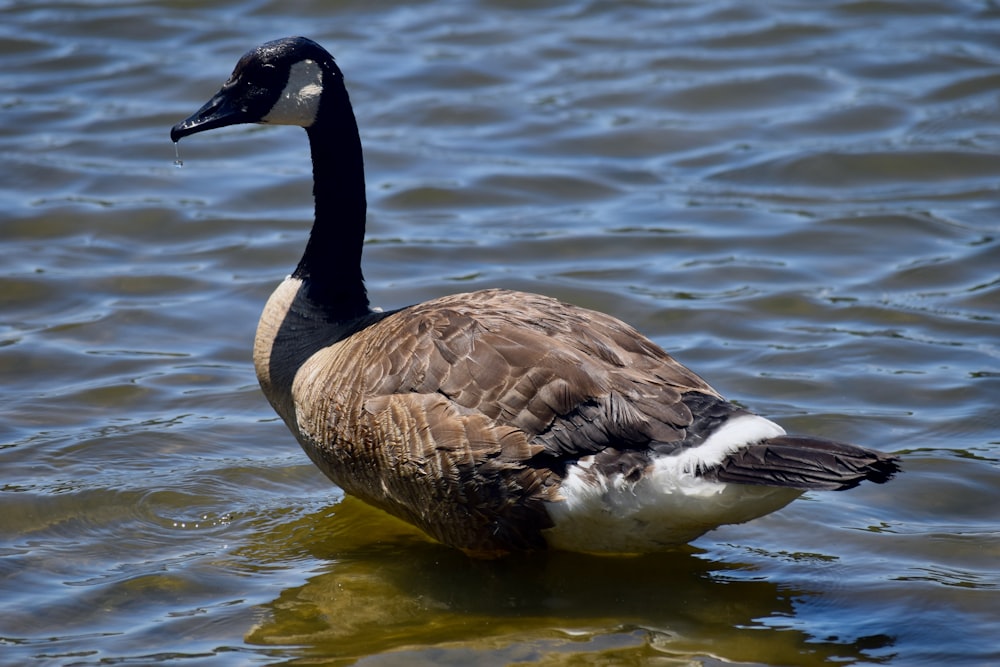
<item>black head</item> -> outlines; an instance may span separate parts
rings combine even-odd
[[[310,127],[316,121],[324,91],[331,87],[343,88],[343,77],[332,56],[317,43],[304,37],[289,37],[265,43],[249,51],[240,58],[230,78],[216,94],[194,114],[171,129],[171,139],[176,142],[182,137],[199,132],[240,123],[270,123]]]

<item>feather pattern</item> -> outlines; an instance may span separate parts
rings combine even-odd
[[[726,483],[778,486],[801,489],[844,490],[856,487],[863,481],[885,483],[899,470],[894,459],[854,445],[814,437],[782,436],[768,439],[754,446],[741,449],[704,474],[705,479]]]

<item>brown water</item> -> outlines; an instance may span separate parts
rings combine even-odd
[[[0,664],[387,665],[987,664],[1000,662],[1000,13],[995,2],[873,1],[794,2],[344,3],[237,0],[198,2],[0,2],[0,147],[4,162],[0,196]],[[184,141],[177,169],[167,130],[215,92],[241,53],[263,40],[305,33],[329,47],[345,70],[366,145],[370,209],[365,269],[373,300],[386,308],[487,285],[527,289],[609,312],[639,327],[732,398],[794,430],[853,440],[902,454],[907,472],[888,485],[807,497],[764,519],[715,531],[673,554],[624,560],[553,554],[492,564],[471,561],[348,499],[314,469],[260,396],[248,357],[256,319],[267,294],[297,261],[312,213],[305,133],[291,128],[238,127]]]

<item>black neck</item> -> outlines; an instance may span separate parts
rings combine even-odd
[[[332,91],[325,91],[321,103],[319,116],[311,127],[307,128],[313,164],[315,219],[306,248],[293,276],[304,281],[309,299],[338,319],[357,317],[368,312],[368,301],[361,268],[361,257],[365,231],[366,205],[363,154],[357,124],[342,83]]]

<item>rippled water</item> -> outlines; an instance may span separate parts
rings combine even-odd
[[[0,663],[5,664],[679,664],[984,664],[1000,661],[1000,323],[1000,10],[994,2],[877,1],[516,3],[500,0],[458,3],[66,1],[0,3],[0,152],[0,244]],[[185,140],[178,170],[167,130],[213,94],[241,53],[263,40],[305,33],[331,48],[346,73],[366,146],[370,208],[365,270],[373,299],[385,308],[486,285],[529,289],[609,312],[636,325],[737,401],[796,430],[853,440],[902,454],[907,472],[888,485],[807,497],[764,519],[715,531],[673,554],[624,560],[553,554],[496,563],[473,562],[344,497],[313,468],[260,395],[248,357],[257,315],[272,287],[297,262],[312,211],[305,133],[291,128],[240,127]]]

